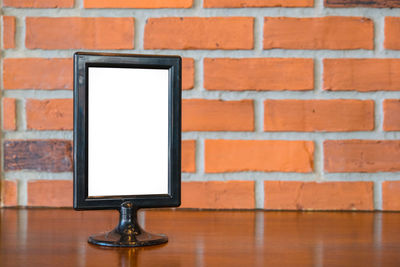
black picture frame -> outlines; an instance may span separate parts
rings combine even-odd
[[[181,63],[181,57],[177,56],[144,55],[101,53],[75,52],[74,57],[74,110],[73,153],[74,169],[73,206],[75,210],[112,209],[120,209],[122,203],[129,201],[137,208],[176,207],[180,205],[181,199]],[[160,69],[168,69],[168,105],[168,194],[158,195],[134,195],[120,196],[88,197],[88,147],[89,140],[88,139],[88,122],[89,118],[88,107],[88,67],[129,68]]]

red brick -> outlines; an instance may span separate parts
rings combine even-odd
[[[17,194],[18,188],[17,181],[6,180],[2,180],[0,188],[1,190],[0,196],[1,200],[1,204],[4,206],[17,206],[18,204]]]
[[[2,114],[3,118],[3,130],[11,131],[15,131],[16,129],[16,99],[12,98],[3,98],[3,110]]]
[[[339,132],[346,131],[366,131],[374,129],[374,102],[371,100],[355,100],[334,99],[330,100],[266,100],[264,103],[264,131],[297,131],[301,132],[324,131],[335,131]]]
[[[385,17],[385,36],[384,47],[387,49],[396,50],[400,50],[400,17]],[[400,1],[398,1],[398,7],[400,7]]]
[[[400,99],[385,99],[383,103],[384,116],[383,129],[386,131],[400,131]]]
[[[46,140],[4,140],[4,170],[7,171],[30,170],[50,172],[71,172],[73,167],[72,154],[72,141],[66,140],[57,140],[50,139]]]
[[[28,193],[28,200],[27,205],[30,206],[57,207],[72,207],[73,201],[73,185],[72,181],[68,180],[32,180],[34,181],[29,181],[27,189]]]
[[[140,0],[84,0],[84,8],[139,8],[150,9],[155,8],[153,9],[160,8],[188,8],[192,7],[193,0],[165,0],[161,1],[155,0],[148,0],[144,1]]]
[[[214,209],[253,209],[255,205],[254,181],[209,181],[205,182],[182,182],[182,208],[191,208]]]
[[[342,8],[342,7],[346,8],[351,7],[360,7],[381,8],[391,8],[400,7],[400,1],[398,0],[325,0],[325,6],[328,7],[334,7],[332,8],[338,7]]]
[[[239,1],[235,0],[204,0],[203,7],[208,8],[235,8],[258,7],[311,7],[314,5],[313,0],[243,0]]]
[[[182,105],[182,131],[254,131],[254,108],[252,100],[228,101],[216,100],[194,99],[184,99]]]
[[[15,48],[15,38],[16,26],[16,22],[15,17],[11,16],[3,16],[3,47],[4,49],[8,49]]]
[[[382,209],[385,210],[400,211],[400,181],[384,181],[382,184]]]
[[[357,59],[323,59],[324,68],[323,77],[324,82],[323,86],[324,90],[340,91],[347,90],[354,90],[363,92],[380,90],[395,91],[400,90],[400,59]]]
[[[183,58],[182,63],[182,90],[186,90],[193,89],[194,85],[194,59],[192,58]]]
[[[279,172],[313,172],[314,145],[312,141],[261,140],[205,140],[205,172],[210,173],[237,172],[250,171]]]
[[[396,140],[328,140],[324,142],[324,167],[326,172],[393,172],[400,171],[400,141]]]
[[[52,59],[40,58],[5,58],[3,64],[3,75],[4,89],[72,89],[73,85],[73,63],[72,59],[66,58],[56,58]]]
[[[7,7],[26,8],[72,8],[74,5],[74,0],[3,0],[3,6]]]
[[[100,18],[90,17],[61,17],[57,18],[45,17],[28,17],[26,20],[26,37],[25,41],[27,49],[133,49],[134,37],[134,18],[129,18],[99,17]]]
[[[73,130],[73,99],[47,99],[43,100],[35,99],[28,99],[26,103],[26,112],[27,128],[31,130]]]
[[[266,17],[264,21],[264,49],[282,48],[283,49],[331,49],[335,50],[342,49],[373,49],[374,27],[372,20],[364,17],[333,17],[305,18],[277,17]]]
[[[232,58],[206,58],[204,61],[204,87],[208,90],[229,90],[233,91],[252,90],[310,90],[314,89],[314,65],[312,59],[296,58],[242,58],[238,59]]]
[[[148,19],[145,27],[144,40],[144,49],[208,49],[212,50],[219,49],[227,50],[244,49],[253,49],[253,29],[254,19],[250,17],[168,17],[164,18],[152,18]]]
[[[196,155],[195,157],[196,149],[196,141],[194,140],[183,140],[182,143],[182,157],[181,155],[182,160],[181,164],[182,172],[185,172],[192,173],[196,172],[196,165],[195,161]]]
[[[265,200],[264,209],[305,210],[371,210],[374,208],[373,203],[373,182],[325,182],[319,183],[313,182],[291,181],[264,181],[264,186]]]

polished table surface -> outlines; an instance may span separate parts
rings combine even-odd
[[[148,232],[168,234],[169,242],[163,245],[139,248],[104,248],[86,243],[89,235],[110,230],[116,226],[118,219],[118,211],[74,211],[70,209],[0,209],[0,266],[159,266],[386,266],[400,266],[400,213],[362,212],[274,212],[252,211],[200,211],[168,210],[139,211],[139,221]]]

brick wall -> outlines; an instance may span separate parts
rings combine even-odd
[[[156,54],[177,54],[183,57],[183,127],[182,180],[183,208],[252,209],[381,210],[400,210],[400,0],[383,1],[324,0],[161,0],[3,0],[1,76],[2,80],[2,206],[72,206],[72,55],[76,50]]]

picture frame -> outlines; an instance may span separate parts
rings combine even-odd
[[[73,142],[74,177],[73,206],[75,210],[110,209],[120,209],[121,204],[128,201],[136,208],[176,207],[180,205],[181,197],[181,57],[175,56],[75,52],[74,57],[74,121]],[[157,141],[163,149],[151,145],[153,156],[149,156],[145,146],[140,147],[153,141]],[[126,171],[119,171],[118,177],[95,178],[96,173],[99,177],[121,168]],[[119,101],[127,99],[137,99],[132,106],[120,104]],[[145,177],[134,178],[136,169],[141,169],[140,175]],[[147,164],[149,157],[158,159],[156,163]],[[159,110],[153,104],[154,100],[164,108]],[[147,179],[147,186],[141,185],[140,179]],[[151,173],[159,174],[165,178],[151,177]],[[117,129],[109,129],[107,123],[112,123]],[[154,82],[164,81],[161,87]],[[157,184],[164,184],[160,188],[154,189]],[[119,166],[106,166],[106,162]],[[129,188],[134,192],[146,192],[144,193],[130,193]],[[147,121],[146,113],[150,114],[148,120],[154,121]],[[116,124],[114,120],[118,120],[122,124]],[[132,162],[130,156],[138,161]],[[160,131],[157,125],[163,125]],[[113,107],[118,110],[113,114]],[[148,131],[149,124],[153,128]],[[121,110],[121,105],[127,108]],[[143,163],[148,167],[142,168]],[[97,188],[96,184],[103,185]],[[105,89],[105,84],[110,85]],[[119,140],[125,140],[122,144]]]

